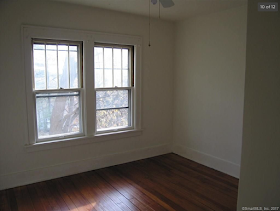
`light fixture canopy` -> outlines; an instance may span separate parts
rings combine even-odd
[[[173,0],[151,0],[151,2],[153,5],[157,4],[157,1],[159,1],[161,5],[165,8],[168,8],[174,6],[174,4]]]

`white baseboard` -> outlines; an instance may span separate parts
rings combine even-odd
[[[0,190],[11,188],[43,181],[61,177],[79,173],[93,170],[106,167],[129,162],[142,159],[160,155],[168,153],[171,153],[171,148],[169,144],[160,145],[151,147],[113,154],[105,155],[97,157],[81,160],[71,162],[62,164],[29,170],[26,171],[13,173],[4,175],[0,175]]]
[[[193,149],[178,145],[173,146],[173,152],[181,156],[189,159],[201,164],[230,175],[236,178],[239,178],[240,172],[240,165],[231,162],[202,152]]]

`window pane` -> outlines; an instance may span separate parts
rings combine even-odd
[[[95,68],[103,68],[103,48],[99,47],[95,47],[94,49],[94,53],[95,59],[94,57],[95,64]]]
[[[105,78],[105,86],[103,87],[111,87],[113,86],[112,81],[113,77],[112,79],[112,48],[104,48],[104,62]]]
[[[79,46],[73,45],[71,46],[69,46],[69,50],[72,51],[76,51],[77,53],[78,47]]]
[[[56,89],[58,88],[57,75],[57,46],[55,45],[46,45],[46,59],[47,63],[46,68],[47,66],[47,89]]]
[[[58,56],[59,74],[59,88],[68,89],[69,87],[69,80],[68,63],[68,46],[66,45],[58,45]]]
[[[35,90],[39,90],[46,89],[46,84],[45,65],[45,45],[34,44],[33,47],[34,51],[33,49],[34,70],[34,80]]]
[[[97,91],[96,94],[96,109],[100,109],[117,108],[128,107],[129,105],[128,101],[129,91],[127,90],[115,90],[113,91]]]
[[[38,137],[39,139],[53,137],[75,134],[81,132],[80,125],[80,119],[79,92],[73,92],[69,93],[63,93],[41,94],[36,94],[36,105],[37,123]]]
[[[128,87],[129,85],[129,75],[128,70],[123,70],[123,87]]]
[[[34,44],[33,47],[34,50],[45,50],[45,45],[43,44]]]
[[[122,49],[123,63],[123,69],[128,69],[128,49]]]
[[[114,86],[120,87],[122,86],[122,82],[121,79],[122,81],[121,68],[121,61],[122,63],[121,56],[121,49],[114,48],[113,50],[114,52]]]
[[[123,66],[122,64],[123,71],[122,69],[123,73],[123,87],[126,87],[130,85],[129,78],[128,70],[129,64],[128,60],[129,58],[128,49],[122,49],[122,58]]]
[[[114,86],[117,87],[122,87],[121,77],[122,79],[121,73],[121,69],[120,68],[118,69],[114,69]]]
[[[102,88],[103,86],[103,69],[96,68],[95,71],[95,88]]]
[[[79,81],[78,80],[78,53],[76,49],[76,51],[72,50],[71,49],[69,54],[70,56],[70,88],[78,88]],[[70,50],[70,47],[74,47],[75,46],[70,46],[69,48]]]
[[[104,87],[103,84],[103,48],[97,47],[94,48],[94,53],[95,73],[95,88],[100,88]]]
[[[127,108],[121,108],[123,109],[119,109],[101,110],[97,110],[96,114],[97,124],[97,130],[114,129],[112,128],[124,127],[129,126],[129,109]]]

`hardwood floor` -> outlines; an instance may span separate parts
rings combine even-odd
[[[106,210],[110,211],[133,210],[153,210],[157,211],[166,210],[178,211],[183,210],[195,211],[204,210],[219,210],[223,211],[232,210],[236,210],[237,198],[238,180],[232,177],[194,162],[174,154],[167,154],[161,156],[88,172],[20,187],[6,190],[0,191],[0,210],[7,211],[21,210],[24,211],[45,211],[53,210],[62,211],[66,210],[77,211],[91,210],[102,211]]]

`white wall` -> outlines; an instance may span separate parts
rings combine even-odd
[[[279,12],[257,12],[257,5],[259,1],[253,0],[248,3],[248,25],[247,42],[246,65],[245,100],[244,108],[243,139],[242,153],[241,172],[239,185],[238,206],[238,210],[242,210],[242,207],[263,207],[280,206],[280,111],[280,31],[280,23]]]
[[[246,38],[246,6],[241,7],[207,15],[195,17],[176,24],[175,72],[174,83],[174,129],[173,133],[174,147],[174,152],[208,166],[236,177],[239,177],[239,168],[241,156],[242,134],[243,103],[244,95],[245,60]]]
[[[48,1],[27,1],[0,1],[0,8],[0,91],[0,118],[0,189],[7,188],[76,173],[106,166],[170,152],[170,144],[172,137],[172,109],[173,77],[174,23],[165,21],[152,20],[152,47],[148,48],[148,18],[87,7],[66,4]],[[21,50],[21,24],[25,24],[43,26],[117,33],[142,36],[143,40],[142,54],[142,114],[143,132],[141,136],[129,138],[48,150],[28,152],[24,146],[27,139],[27,122],[24,73]]]

